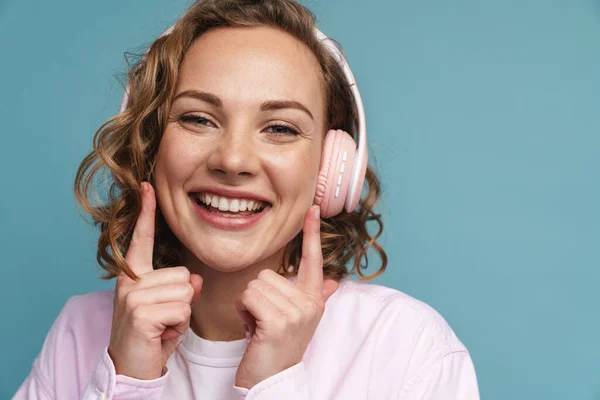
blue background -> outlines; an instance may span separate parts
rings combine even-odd
[[[461,1],[326,0],[305,2],[318,16],[320,29],[343,44],[365,101],[371,151],[385,187],[380,209],[384,215],[389,268],[375,283],[397,288],[432,305],[443,314],[472,353],[483,399],[600,399],[600,262],[600,192],[598,181],[600,158],[600,1],[580,0]],[[71,295],[112,288],[113,282],[100,281],[95,258],[96,231],[77,214],[72,193],[73,178],[78,164],[91,147],[92,136],[99,125],[117,111],[122,91],[114,75],[125,70],[123,52],[146,46],[180,15],[189,1],[141,0],[83,1],[79,0],[16,1],[0,2],[0,168],[2,179],[0,202],[1,302],[3,355],[0,364],[0,398],[10,398],[27,375],[54,318]]]

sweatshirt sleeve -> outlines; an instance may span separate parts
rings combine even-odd
[[[480,400],[476,376],[473,364],[468,352],[464,351],[450,353],[439,359],[432,366],[427,366],[413,376],[410,380],[408,390],[400,394],[399,400],[443,400],[447,399],[464,400]]]
[[[59,376],[56,370],[58,349],[61,342],[63,334],[68,323],[68,315],[72,306],[73,300],[69,299],[54,322],[44,341],[43,346],[41,351],[34,361],[31,371],[14,396],[12,400],[39,400],[52,399],[56,398],[56,377]],[[73,357],[69,357],[64,360],[64,368],[71,369],[74,361]]]
[[[162,377],[152,380],[141,380],[122,375],[117,375],[112,360],[109,356],[107,346],[103,351],[101,359],[95,370],[82,395],[80,400],[135,400],[139,399],[156,400],[160,399],[170,372],[165,366]]]
[[[240,400],[279,400],[283,398],[287,400],[309,400],[313,399],[308,380],[308,375],[306,371],[304,361],[301,362],[262,381],[257,384],[250,389],[234,386],[235,393],[238,393]]]
[[[169,375],[167,368],[162,376],[154,380],[140,380],[117,374],[112,360],[108,354],[106,343],[110,334],[111,313],[107,311],[111,308],[111,298],[99,293],[71,297],[54,322],[34,363],[29,375],[14,396],[12,400],[48,400],[53,399],[110,400],[146,399],[151,400],[160,398]]]
[[[13,398],[13,400],[49,400],[53,399],[49,386],[37,372],[37,371],[34,365],[30,373]]]

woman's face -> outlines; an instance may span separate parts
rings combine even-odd
[[[288,34],[270,27],[218,28],[201,35],[188,50],[180,66],[177,87],[168,122],[158,150],[155,180],[158,201],[168,225],[190,253],[209,266],[220,271],[236,271],[260,262],[278,262],[286,244],[300,232],[305,212],[313,201],[320,162],[324,129],[325,107],[321,72],[317,59],[308,47]],[[247,211],[252,206],[259,209]]]

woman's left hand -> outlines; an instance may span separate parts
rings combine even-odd
[[[327,299],[336,291],[339,285],[335,280],[323,279],[323,261],[320,234],[319,206],[311,206],[305,214],[303,233],[302,255],[297,278],[295,284],[271,269],[264,269],[258,274],[258,278],[250,282],[245,290],[236,300],[235,305],[238,312],[246,324],[251,336],[251,340],[238,367],[235,379],[235,385],[249,389],[261,381],[301,362],[304,354],[314,334],[324,312]]]

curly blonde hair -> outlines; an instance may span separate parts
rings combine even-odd
[[[348,84],[338,63],[314,35],[315,17],[311,11],[293,0],[201,0],[195,2],[175,24],[171,33],[155,40],[145,55],[132,64],[127,74],[130,95],[127,108],[101,125],[94,135],[92,151],[82,160],[75,177],[74,192],[77,202],[83,211],[91,216],[95,225],[100,227],[97,255],[98,264],[107,272],[102,278],[111,279],[123,273],[134,279],[138,278],[128,266],[124,257],[128,249],[137,217],[141,209],[141,181],[147,181],[154,185],[154,172],[157,152],[166,124],[176,86],[179,66],[187,50],[198,36],[211,29],[219,27],[249,27],[263,25],[277,28],[290,34],[310,48],[318,60],[322,70],[326,103],[326,123],[328,129],[344,129],[356,139],[357,113]],[[363,282],[371,280],[384,273],[387,263],[386,253],[377,241],[383,230],[381,216],[373,211],[380,194],[380,183],[372,168],[368,166],[365,181],[368,190],[355,211],[321,219],[321,236],[324,264],[324,277],[339,280],[348,275],[358,274]],[[183,246],[170,229],[157,204],[153,265],[154,269],[182,265]],[[279,271],[284,276],[295,275],[301,258],[302,236],[302,231],[286,246]],[[360,270],[368,267],[368,251],[372,247],[383,261],[380,269],[368,277]],[[91,196],[103,175],[105,192],[104,200]],[[377,233],[370,235],[367,224],[373,220],[378,226]],[[352,268],[348,272],[347,265],[352,259]],[[295,267],[288,271],[290,265]]]

